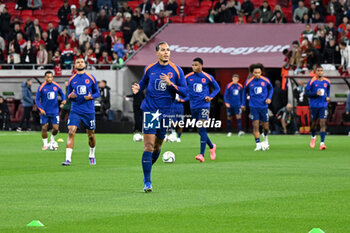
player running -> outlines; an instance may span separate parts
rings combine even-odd
[[[193,118],[200,121],[206,121],[209,119],[210,105],[210,101],[219,93],[220,89],[219,85],[213,77],[207,73],[202,70],[203,66],[203,60],[200,58],[194,58],[192,65],[192,70],[194,71],[190,73],[185,76],[187,82],[188,88],[188,98],[190,102],[191,113]],[[207,134],[206,128],[204,127],[199,128],[200,142],[200,154],[194,157],[201,162],[205,162],[204,156],[206,145],[208,144],[210,151],[210,156],[211,160],[215,160],[216,156],[216,145],[212,143]],[[209,88],[213,86],[213,90],[210,94]]]
[[[156,47],[156,54],[158,58],[158,61],[146,67],[141,81],[137,84],[133,84],[132,89],[134,94],[135,94],[146,89],[146,94],[141,106],[144,116],[144,125],[143,129],[144,145],[144,150],[142,158],[142,164],[144,176],[144,192],[152,192],[151,175],[152,166],[157,160],[161,150],[161,146],[167,132],[167,128],[163,126],[163,121],[167,121],[166,115],[170,116],[172,112],[171,107],[175,97],[175,94],[178,93],[182,96],[186,96],[186,82],[181,68],[170,61],[170,50],[169,45],[165,42],[159,42]],[[160,124],[155,127],[156,121]]]
[[[59,109],[57,97],[59,93],[62,100],[61,107],[66,103],[65,96],[59,84],[53,81],[53,73],[50,71],[45,72],[45,73],[45,82],[40,85],[37,91],[35,101],[37,106],[40,111],[40,123],[42,126],[41,134],[42,134],[43,145],[42,150],[47,150],[49,145],[48,142],[48,134],[47,132],[49,123],[53,124],[52,125],[52,130],[50,139],[50,143],[57,149],[58,146],[55,140],[55,136],[57,135],[59,127]]]
[[[247,80],[243,91],[242,106],[242,110],[245,110],[246,101],[245,101],[247,93],[249,97],[249,102],[250,112],[253,128],[253,134],[255,139],[256,145],[255,151],[265,150],[269,148],[268,137],[269,127],[268,104],[270,104],[273,93],[273,87],[269,79],[261,75],[264,70],[264,67],[261,63],[250,65],[250,72],[252,73],[253,77]],[[262,122],[263,130],[263,139],[264,137],[263,145],[260,141],[260,130],[259,132],[260,121]]]
[[[75,67],[78,72],[69,79],[68,88],[68,98],[72,101],[71,109],[68,121],[68,136],[66,148],[66,160],[61,164],[64,166],[69,166],[71,163],[71,158],[74,145],[74,140],[75,134],[82,121],[88,135],[88,140],[90,148],[89,161],[91,166],[96,164],[95,155],[95,146],[96,142],[95,137],[95,112],[94,99],[100,97],[100,94],[95,77],[85,71],[86,66],[85,62],[83,58],[77,58],[75,62]]]
[[[225,90],[224,97],[225,105],[227,109],[227,128],[228,132],[227,136],[231,136],[232,134],[232,116],[235,115],[237,120],[238,136],[241,136],[245,134],[242,130],[241,114],[242,112],[241,108],[242,102],[242,97],[243,87],[239,82],[238,84],[239,78],[238,74],[234,74],[232,78],[232,82],[231,82],[227,85]]]
[[[310,147],[313,148],[315,147],[316,139],[316,135],[317,119],[320,119],[320,135],[321,139],[320,146],[320,150],[325,150],[326,148],[324,141],[325,141],[326,131],[326,123],[328,111],[328,103],[330,100],[329,95],[330,97],[330,80],[324,77],[323,76],[323,67],[317,67],[316,72],[316,76],[310,79],[305,89],[306,93],[304,94],[309,97],[309,101],[312,119],[311,130],[312,135],[310,143]]]

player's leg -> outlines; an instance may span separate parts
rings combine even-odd
[[[241,136],[245,134],[245,133],[242,129],[242,118],[241,116],[243,115],[239,114],[236,114],[237,124],[238,132],[238,136]]]
[[[152,165],[156,162],[159,157],[161,151],[161,147],[164,140],[165,139],[161,139],[157,137],[156,136],[154,146],[152,154]]]
[[[312,120],[311,125],[311,137],[312,135],[310,142],[310,147],[313,148],[315,147],[316,139],[316,132],[317,124],[317,120],[319,116],[319,109],[317,108],[311,108],[311,116]]]
[[[231,136],[232,134],[232,107],[228,108],[227,109],[227,133],[228,131],[227,136]]]
[[[73,125],[69,125],[68,128],[68,137],[66,147],[66,157],[65,162],[62,163],[63,166],[69,166],[71,162],[71,158],[74,145],[74,140],[77,129],[77,126]]]
[[[269,121],[268,108],[264,108],[259,110],[259,117],[262,122],[263,130],[263,135],[262,133],[263,138],[263,142],[264,142],[266,147],[268,148],[269,147],[268,142],[269,125]]]
[[[326,148],[324,141],[325,141],[326,131],[326,124],[328,111],[327,108],[323,108],[325,109],[321,109],[320,116],[320,135],[321,139],[320,146],[320,150],[325,150]]]
[[[41,133],[42,137],[43,145],[42,150],[47,150],[48,146],[48,135],[47,131],[48,127],[48,123],[46,123],[42,125]]]
[[[260,140],[259,122],[259,120],[255,120],[253,121],[252,122],[253,129],[253,133],[255,140],[256,144],[256,148],[255,151],[262,150],[262,148]]]
[[[95,152],[96,141],[95,134],[95,130],[91,130],[87,129],[86,131],[88,136],[88,143],[90,148],[89,149],[90,153],[89,151],[89,159],[90,165],[96,165]]]
[[[183,130],[183,128],[181,127],[177,127],[177,142],[181,142],[181,137]]]
[[[144,187],[144,191],[146,192],[148,192],[152,191],[151,180],[152,161],[152,157],[153,151],[155,146],[156,136],[155,134],[151,134],[144,132],[143,139],[144,137],[144,151],[142,157],[142,166],[144,175],[144,179],[143,180],[145,185]]]
[[[57,116],[50,117],[50,121],[52,124],[52,130],[50,139],[50,143],[54,143],[57,144],[55,140],[55,138],[58,132],[59,128],[59,122],[60,118],[59,115],[55,115]]]

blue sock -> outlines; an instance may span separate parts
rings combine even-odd
[[[152,165],[156,162],[159,157],[161,151],[160,150],[157,152],[153,152],[152,155]]]
[[[324,143],[326,134],[326,132],[320,132],[321,142],[322,143]]]
[[[255,142],[258,143],[260,142],[260,138],[255,138]]]
[[[316,130],[313,129],[311,130],[312,136],[313,137],[317,136],[316,135]]]
[[[177,135],[178,138],[180,138],[182,134],[181,132],[178,132]]]
[[[213,145],[211,141],[208,136],[207,134],[207,144],[211,150],[213,147]]]
[[[232,132],[232,121],[231,120],[227,120],[227,130],[228,132]]]
[[[152,162],[152,152],[145,151],[143,152],[142,161],[143,172],[144,174],[144,179],[145,183],[147,182],[151,182],[151,178]]]
[[[206,146],[207,142],[207,138],[208,140],[207,135],[205,130],[206,129],[202,127],[202,128],[199,129],[200,141],[200,154],[202,154],[204,156]]]
[[[241,131],[242,129],[242,120],[241,119],[237,119],[237,123],[238,131]]]

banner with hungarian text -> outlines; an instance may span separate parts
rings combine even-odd
[[[145,66],[156,61],[155,48],[156,44],[162,41],[166,41],[170,45],[171,53],[171,60],[181,67],[191,67],[192,60],[196,57],[201,57],[204,61],[204,66],[208,68],[242,68],[247,67],[253,63],[262,62],[266,67],[273,68],[278,68],[282,66],[284,58],[282,52],[285,49],[290,49],[292,41],[299,39],[301,33],[304,29],[305,25],[301,24],[245,24],[241,25],[233,24],[170,24],[162,31],[150,42],[135,55],[132,59],[126,63],[130,66]]]

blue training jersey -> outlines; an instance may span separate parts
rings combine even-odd
[[[317,77],[312,77],[314,78],[310,79],[305,89],[305,95],[309,97],[309,100],[310,108],[320,108],[327,107],[328,105],[326,98],[330,96],[330,80],[324,77],[322,77],[320,81]],[[318,95],[317,92],[321,91],[321,95]]]
[[[210,102],[206,102],[205,97],[209,96],[212,100],[219,92],[220,88],[214,77],[203,71],[199,73],[192,72],[188,74],[185,76],[187,83],[188,98],[186,100],[190,100],[190,108],[193,109],[210,108]],[[210,86],[213,87],[213,91],[210,94]]]
[[[95,77],[85,71],[82,75],[77,73],[69,79],[68,90],[68,97],[69,99],[73,91],[77,96],[75,99],[71,99],[72,103],[71,108],[71,112],[80,113],[82,114],[87,113],[95,113],[94,99],[100,97],[100,94]],[[85,100],[84,96],[88,96],[90,94],[91,96],[90,100]]]
[[[59,112],[58,100],[57,99],[58,94],[60,94],[62,100],[65,100],[65,96],[59,84],[55,82],[47,83],[46,81],[39,86],[37,91],[35,100],[37,107],[41,110],[45,111],[46,114],[53,114],[57,115]]]
[[[249,107],[258,108],[267,108],[269,104],[265,103],[266,99],[272,99],[273,91],[273,87],[269,79],[265,77],[261,76],[257,79],[253,77],[247,80],[244,88],[243,91],[242,106],[246,106],[246,101],[245,101],[247,93],[250,97],[249,102]]]
[[[181,68],[175,64],[169,61],[168,65],[162,65],[156,62],[146,67],[144,71],[142,79],[139,83],[140,87],[140,91],[146,90],[146,94],[144,99],[141,105],[141,109],[144,111],[154,112],[158,110],[164,114],[171,114],[172,110],[171,109],[176,93],[180,94],[182,96],[186,96],[186,83],[183,72]],[[168,75],[172,83],[169,87],[161,78],[162,74]]]
[[[242,97],[243,87],[240,83],[234,84],[232,83],[234,82],[230,82],[226,87],[224,95],[224,102],[230,104],[230,107],[237,107],[242,105]]]

